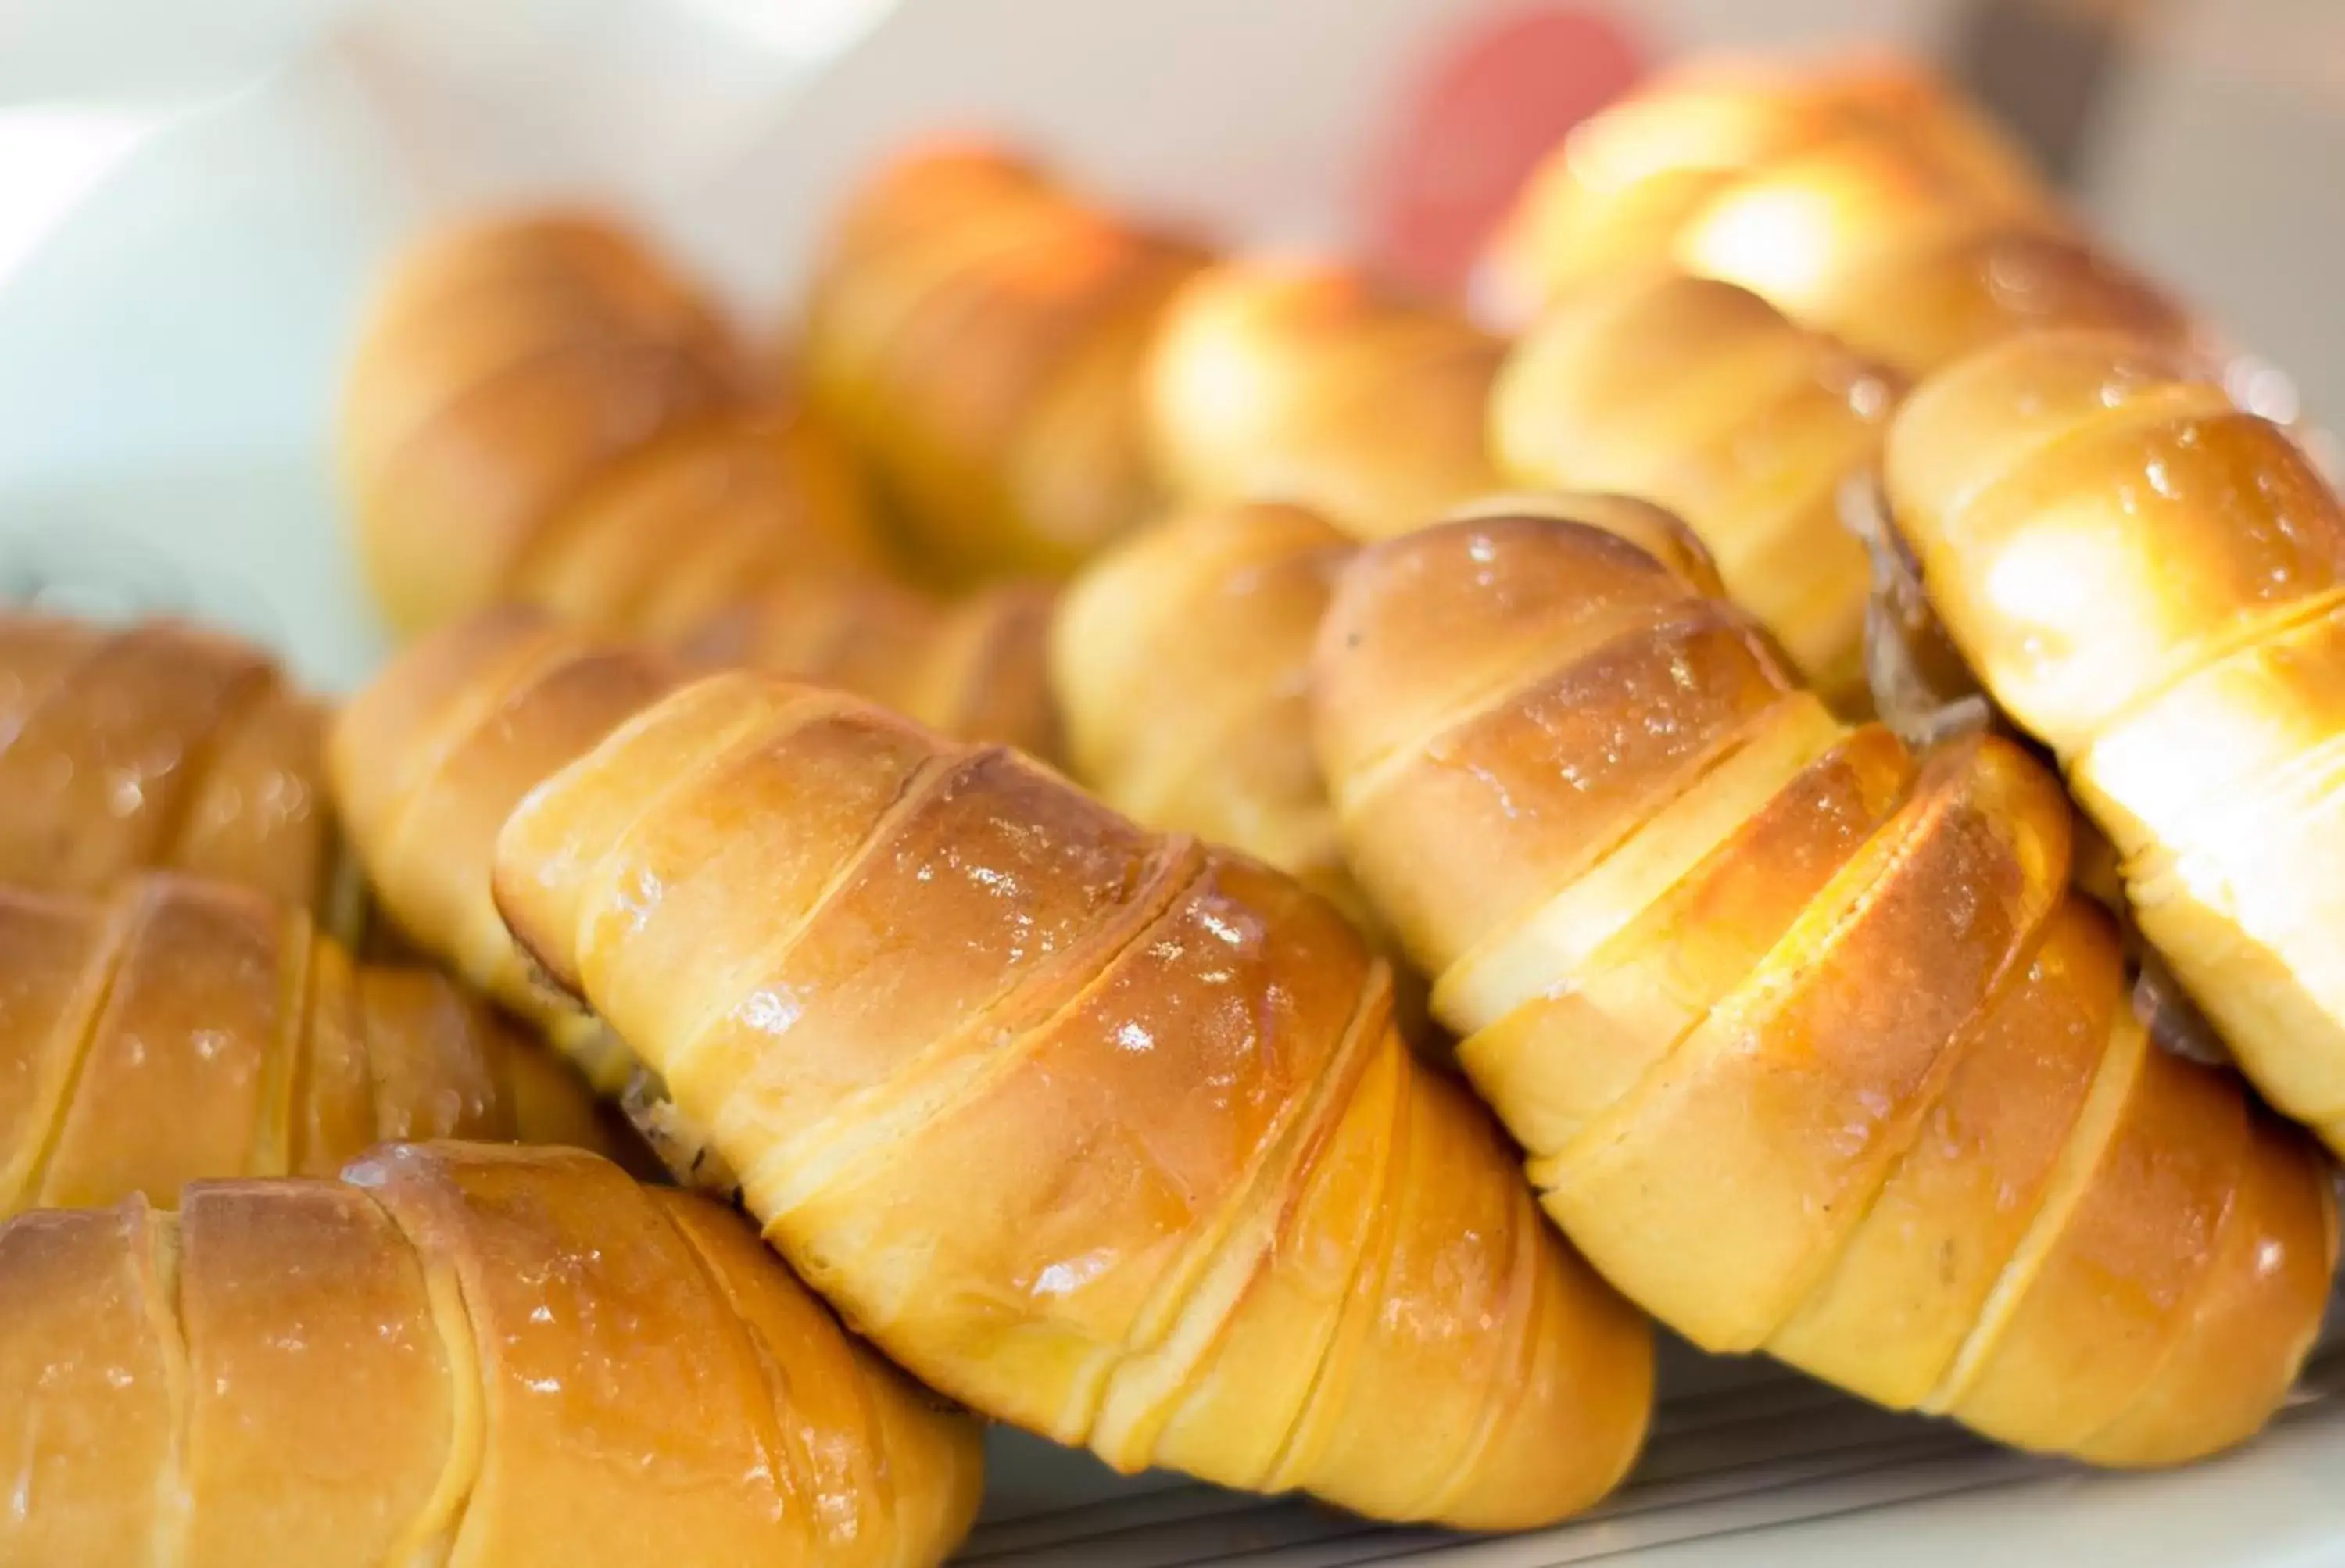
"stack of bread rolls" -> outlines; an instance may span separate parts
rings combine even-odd
[[[0,1437],[15,1467],[5,1563],[934,1564],[978,1510],[980,1420],[1010,1422],[1107,1461],[1466,1530],[1535,1529],[1588,1508],[1630,1472],[1653,1408],[1651,1318],[1712,1351],[1762,1351],[1861,1397],[2093,1464],[2174,1465],[2249,1441],[2281,1405],[2319,1329],[2340,1247],[2330,1147],[2345,1151],[2345,508],[2293,434],[2233,402],[2199,320],[2098,249],[1999,133],[1923,72],[1874,62],[1680,71],[1591,120],[1529,185],[1485,268],[1515,337],[1343,263],[1215,257],[980,143],[929,144],[882,168],[832,228],[787,354],[753,350],[673,262],[607,219],[562,213],[477,222],[429,240],[391,275],[351,365],[341,449],[361,560],[401,649],[346,703],[304,695],[262,653],[195,627],[0,614]],[[1874,719],[1864,645],[1884,618],[1851,496],[1861,497],[2005,729],[1915,745]],[[2203,1008],[2233,1066],[2167,1051],[2137,1009],[2127,929],[2077,888],[2078,830],[2058,769],[2116,850],[2133,927]],[[643,1183],[654,1162],[598,1102],[623,1102],[678,1182]]]

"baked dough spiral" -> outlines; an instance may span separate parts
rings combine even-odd
[[[2330,1171],[2310,1142],[2251,1102],[2236,1077],[2155,1050],[2130,1010],[2117,933],[2103,910],[2069,889],[2069,809],[2055,779],[2014,745],[1981,737],[1917,757],[1879,725],[1851,729],[1791,681],[1743,615],[1616,535],[1550,514],[1451,524],[1368,548],[1346,573],[1321,636],[1315,695],[1320,748],[1356,874],[1435,982],[1435,1013],[1460,1035],[1459,1062],[1523,1145],[1545,1209],[1629,1298],[1707,1349],[1764,1350],[1883,1404],[1945,1413],[2005,1442],[2120,1466],[2180,1462],[2245,1439],[2276,1409],[2317,1332],[2338,1246]]]
[[[0,1437],[15,1505],[0,1513],[0,1556],[17,1568],[155,1563],[177,1568],[357,1568],[428,1563],[456,1568],[716,1568],[783,1561],[819,1568],[925,1568],[946,1557],[975,1513],[982,1458],[973,1422],[947,1412],[847,1336],[731,1213],[691,1194],[639,1186],[609,1163],[574,1152],[437,1143],[382,1146],[331,1179],[200,1181],[169,1212],[137,1196],[107,1209],[33,1212],[0,1226]]]
[[[1133,1469],[1157,1463],[1247,1489],[1304,1488],[1361,1513],[1522,1528],[1581,1508],[1617,1481],[1638,1447],[1651,1395],[1646,1329],[1542,1224],[1497,1131],[1454,1085],[1419,1067],[1391,1028],[1387,973],[1338,914],[1294,881],[1244,856],[1142,830],[1013,751],[949,743],[855,698],[735,671],[675,691],[530,794],[498,839],[497,903],[530,952],[632,1043],[735,1171],[770,1241],[858,1328],[925,1380],[979,1409]]]

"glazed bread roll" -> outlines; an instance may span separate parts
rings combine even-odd
[[[163,620],[119,628],[25,611],[0,611],[0,884],[61,893],[99,893],[138,868],[169,867],[250,887],[287,904],[310,908],[346,937],[356,924],[360,891],[340,859],[322,777],[323,706],[290,687],[264,653],[231,637]]]
[[[1061,755],[1060,720],[1048,676],[1048,649],[1054,596],[1048,586],[1030,581],[997,584],[944,601],[881,577],[802,577],[775,585],[710,616],[680,641],[680,652],[702,663],[739,666],[856,692],[954,738],[1010,744],[1048,761]]]
[[[1319,743],[1356,874],[1433,975],[1436,1014],[1461,1035],[1460,1064],[1522,1143],[1545,1209],[1629,1297],[1707,1349],[1764,1350],[1882,1404],[1944,1413],[2005,1442],[2117,1466],[2179,1462],[2244,1440],[2278,1407],[2317,1331],[2338,1247],[2330,1172],[2312,1144],[2252,1103],[2236,1078],[2152,1048],[2130,1009],[2117,934],[2104,910],[2068,890],[2069,814],[2056,780],[2010,743],[1978,737],[1917,757],[1878,725],[1850,729],[1792,682],[1741,614],[1614,535],[1552,516],[1457,523],[1371,547],[1345,574],[1320,639],[1315,693]]]
[[[513,944],[490,893],[494,834],[521,798],[620,722],[682,681],[692,662],[651,646],[612,644],[527,606],[503,606],[444,627],[405,648],[337,718],[328,745],[329,776],[352,845],[384,910],[409,940],[542,1030],[606,1095],[619,1093],[639,1064],[620,1041],[567,995],[548,987]],[[909,592],[866,578],[866,598],[848,597],[841,580],[802,579],[728,612],[702,627],[692,646],[696,654],[872,690],[939,728],[1050,755],[1057,753],[1056,717],[1045,675],[1047,603],[1032,587],[1005,585],[942,611]]]
[[[1859,353],[1914,377],[2003,337],[2062,325],[2108,327],[2180,340],[2193,331],[2185,315],[2157,289],[2100,254],[2071,225],[2023,161],[1979,116],[1911,67],[1842,65],[1811,73],[1707,70],[1668,79],[1586,122],[1532,180],[1489,260],[1489,289],[1524,320],[1618,271],[1662,264],[1750,288],[1803,324],[1831,333]]]
[[[1333,816],[1311,748],[1307,707],[1310,651],[1336,574],[1356,546],[1320,514],[1289,504],[1256,503],[1189,512],[1142,531],[1101,555],[1067,588],[1053,631],[1051,667],[1075,777],[1102,800],[1142,823],[1237,848],[1294,877],[1360,923],[1367,910],[1343,861]]]
[[[1528,487],[1620,492],[1646,497],[1683,515],[1713,555],[1727,592],[1757,616],[1827,700],[1846,708],[1863,701],[1863,630],[1871,573],[1863,545],[1842,524],[1838,508],[1841,486],[1873,463],[1902,384],[1896,376],[1789,320],[1761,298],[1736,286],[1665,270],[1633,270],[1579,290],[1520,340],[1499,376],[1490,405],[1493,452],[1512,480]]]
[[[1386,951],[1397,951],[1345,864],[1334,814],[1312,748],[1308,708],[1311,654],[1337,576],[1358,546],[1319,514],[1288,504],[1254,503],[1185,513],[1143,531],[1105,552],[1068,586],[1054,629],[1052,671],[1075,778],[1105,802],[1145,825],[1230,846],[1264,860],[1328,900]],[[1574,497],[1581,514],[1641,540],[1695,573],[1711,566],[1678,520],[1658,508],[1623,497]],[[1404,1019],[1422,1009],[1421,983],[1412,972],[1400,974]]]
[[[884,557],[860,484],[840,448],[804,416],[755,389],[723,327],[692,290],[629,235],[599,219],[558,212],[488,220],[433,237],[401,262],[373,308],[351,367],[341,413],[341,464],[368,575],[388,619],[411,635],[503,598],[527,598],[605,626],[662,633],[677,628],[751,586],[803,570],[873,569]]]
[[[1499,485],[1487,449],[1487,402],[1505,344],[1446,310],[1386,293],[1348,266],[1289,260],[1236,260],[1209,267],[1180,290],[1167,314],[1149,372],[1149,431],[1157,465],[1175,496],[1193,507],[1264,498],[1314,507],[1358,537],[1379,537],[1400,532]]]
[[[1891,148],[1946,188],[2019,211],[2049,210],[2051,198],[2025,155],[1989,121],[1925,69],[1909,61],[1851,56],[1812,66],[1708,58],[1664,74],[1576,127],[1534,172],[1492,243],[1482,279],[1500,313],[1517,322],[1610,270],[1666,260],[1685,229],[1744,180],[1790,159],[1851,145]]]
[[[164,872],[125,879],[106,900],[0,889],[0,1215],[35,1207],[106,1206],[135,1193],[168,1206],[187,1181],[215,1176],[328,1173],[380,1138],[452,1136],[604,1145],[584,1084],[433,972],[359,963],[306,915],[244,888]]]
[[[2337,496],[2284,431],[2236,407],[2212,372],[2167,347],[2104,334],[2067,333],[2014,341],[1926,382],[1892,429],[1885,473],[1897,525],[1920,562],[1925,591],[1957,645],[2003,708],[2057,754],[2078,799],[2116,844],[2133,914],[2269,1100],[2345,1150],[2345,794],[2330,759],[2345,713],[2345,523]]]
[[[170,1213],[138,1196],[105,1209],[25,1214],[0,1227],[0,1433],[17,1479],[15,1506],[0,1513],[0,1557],[18,1568],[81,1568],[155,1561],[195,1568],[358,1568],[430,1562],[455,1568],[726,1568],[748,1563],[893,1568],[939,1563],[963,1534],[976,1506],[982,1456],[973,1424],[940,1409],[843,1332],[730,1212],[687,1193],[645,1188],[590,1154],[445,1143],[385,1145],[331,1179],[196,1182]]]
[[[2065,326],[2109,328],[2180,341],[2195,330],[2186,314],[2155,286],[2103,255],[2055,211],[1996,202],[1956,187],[1892,146],[1852,141],[1788,159],[1746,178],[1714,199],[1680,230],[1670,255],[1675,265],[1752,289],[1793,317],[1914,378],[2003,338]]]
[[[1145,460],[1141,370],[1166,298],[1203,259],[1193,245],[1096,211],[1009,154],[968,144],[921,147],[887,165],[858,191],[835,225],[811,287],[800,347],[811,395],[867,456],[899,512],[922,567],[949,585],[1006,573],[1059,575],[1152,510],[1156,491]]]
[[[1457,1088],[1418,1066],[1391,1029],[1386,972],[1329,906],[1256,860],[1140,830],[1011,750],[952,745],[856,698],[734,671],[683,687],[530,794],[498,840],[497,901],[527,948],[632,1043],[736,1172],[769,1240],[859,1329],[929,1382],[985,1412],[1093,1451],[1122,1470],[1161,1464],[1251,1490],[1305,1489],[1364,1514],[1506,1529],[1557,1519],[1615,1483],[1637,1450],[1651,1396],[1646,1328],[1541,1222],[1497,1131]]]
[[[492,901],[489,877],[496,832],[528,790],[684,678],[685,664],[649,646],[598,642],[578,628],[523,606],[505,606],[460,621],[412,644],[342,709],[330,733],[326,759],[335,800],[380,905],[411,942],[542,1031],[606,1095],[623,1089],[637,1064],[624,1045],[572,998],[546,986],[513,944]]]

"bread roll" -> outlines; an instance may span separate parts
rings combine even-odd
[[[326,759],[337,805],[380,904],[410,941],[541,1030],[605,1095],[616,1095],[637,1065],[632,1053],[574,1000],[543,984],[513,944],[492,900],[489,878],[494,836],[508,813],[532,788],[680,680],[686,667],[681,660],[647,646],[597,642],[583,631],[524,607],[510,606],[462,620],[416,642],[342,709],[330,733]]]
[[[1979,737],[1917,757],[1878,725],[1850,729],[1794,685],[1742,615],[1611,533],[1551,516],[1457,523],[1371,547],[1347,570],[1320,637],[1314,697],[1320,748],[1356,874],[1431,974],[1436,1014],[1461,1035],[1460,1064],[1522,1143],[1545,1209],[1627,1295],[1704,1349],[1771,1353],[1882,1404],[1944,1413],[2005,1442],[2117,1466],[2176,1463],[2245,1440],[2279,1406],[2318,1329],[2338,1246],[2330,1175],[2314,1145],[2251,1102],[2236,1077],[2157,1051],[2130,1011],[2117,935],[2102,909],[2069,890],[2069,813],[2056,779],[2010,743]]]
[[[638,1186],[612,1165],[577,1152],[427,1143],[382,1146],[331,1179],[200,1181],[168,1212],[137,1196],[107,1209],[24,1214],[0,1227],[0,1441],[11,1456],[16,1505],[0,1512],[0,1558],[19,1568],[167,1562],[187,1568],[352,1568],[427,1562],[460,1568],[726,1568],[748,1563],[896,1568],[939,1563],[966,1531],[980,1492],[980,1447],[971,1422],[943,1411],[843,1332],[733,1216],[702,1197]]]
[[[2213,372],[2168,347],[2106,334],[2064,333],[2011,341],[1924,382],[1892,430],[1886,473],[1897,525],[1914,549],[1931,603],[1999,705],[2058,755],[2077,798],[2115,843],[2134,915],[2269,1099],[2345,1150],[2345,794],[2331,761],[2345,708],[2345,512],[2313,464],[2282,430],[2236,407]]]
[[[404,649],[337,718],[328,745],[329,775],[353,847],[384,910],[410,941],[542,1029],[605,1095],[618,1094],[638,1064],[621,1042],[568,996],[549,988],[513,946],[490,896],[489,871],[495,832],[529,789],[684,678],[693,660],[650,646],[610,643],[527,607],[507,606],[447,626]],[[686,644],[699,657],[772,667],[875,691],[941,728],[1055,756],[1058,728],[1044,667],[1048,601],[1030,585],[1001,585],[947,609],[877,580],[805,579],[781,585],[706,623]]]
[[[1683,514],[1715,558],[1727,591],[1758,617],[1828,701],[1850,708],[1863,702],[1863,627],[1871,573],[1863,544],[1840,523],[1840,488],[1873,463],[1902,383],[1896,376],[1790,321],[1761,299],[1738,287],[1667,270],[1634,270],[1579,290],[1526,335],[1510,355],[1491,399],[1492,448],[1509,477],[1523,486],[1638,494]]]
[[[1055,626],[1052,667],[1075,777],[1107,803],[1148,826],[1228,845],[1262,859],[1327,899],[1389,956],[1399,951],[1344,864],[1332,808],[1313,752],[1307,717],[1310,655],[1337,575],[1357,547],[1319,514],[1286,504],[1255,503],[1183,514],[1143,531],[1102,554],[1069,586]],[[1585,497],[1583,507],[1709,570],[1681,525],[1657,508],[1614,497]],[[1411,1041],[1447,1054],[1425,1019],[1423,978],[1404,964],[1395,969],[1398,1018]]]
[[[1333,263],[1237,259],[1206,269],[1180,290],[1170,309],[1149,371],[1150,434],[1157,463],[1173,494],[1191,507],[1265,499],[1309,505],[1358,537],[1377,537],[1404,531],[1499,484],[1487,448],[1487,402],[1505,344],[1457,315],[1383,291],[1355,270]]]
[[[1784,159],[1851,144],[1891,147],[1948,188],[2009,209],[2047,210],[2051,203],[2039,175],[2003,133],[1918,64],[1897,59],[1852,56],[1809,66],[1709,57],[1665,73],[1576,127],[1532,175],[1494,240],[1483,279],[1504,316],[1524,321],[1579,286],[1623,266],[1648,266],[1669,258],[1681,230],[1723,193]]]
[[[168,1206],[184,1183],[204,1177],[328,1173],[380,1138],[457,1136],[606,1146],[584,1084],[433,972],[360,963],[302,913],[247,889],[165,872],[122,880],[106,900],[0,888],[0,1216],[36,1207],[107,1206],[134,1193]]]
[[[1678,267],[1751,288],[1791,315],[1913,378],[1985,344],[2046,328],[2081,326],[2116,328],[2181,341],[2195,331],[2189,318],[2158,289],[2096,249],[2063,216],[2044,209],[2009,206],[1954,187],[1893,147],[1854,141],[1815,151],[1754,173],[1712,200],[1679,232],[1670,256]]]
[[[1335,575],[1356,546],[1321,515],[1293,504],[1259,502],[1186,513],[1140,532],[1101,555],[1068,588],[1054,628],[1051,671],[1068,730],[1073,775],[1109,805],[1160,830],[1192,834],[1244,850],[1290,874],[1360,922],[1367,910],[1344,863],[1307,728],[1309,653]]]
[[[341,414],[341,465],[370,579],[393,627],[410,635],[508,597],[538,601],[604,626],[667,632],[754,585],[800,570],[872,569],[884,556],[859,480],[828,436],[753,386],[722,323],[665,263],[611,223],[574,214],[549,213],[491,219],[436,235],[401,260],[373,308],[350,373]]]
[[[769,1240],[856,1325],[926,1380],[979,1409],[1134,1469],[1155,1464],[1258,1491],[1300,1487],[1361,1513],[1488,1528],[1527,1527],[1581,1508],[1617,1481],[1638,1447],[1651,1393],[1645,1327],[1541,1224],[1494,1127],[1449,1084],[1419,1068],[1391,1030],[1386,972],[1329,906],[1252,859],[1142,830],[1012,751],[950,744],[855,698],[735,672],[689,685],[630,721],[528,797],[499,837],[498,904],[533,955],[631,1041],[736,1170]]]
[[[339,856],[320,760],[323,707],[290,687],[265,654],[236,639],[165,620],[117,628],[25,611],[0,611],[0,884],[61,893],[99,893],[139,868],[168,867],[246,885],[288,904],[312,908],[338,934],[350,935],[357,919],[357,891]]]
[[[2157,289],[2098,252],[2059,209],[2042,183],[2002,135],[1923,71],[1896,64],[1844,62],[1814,71],[1705,68],[1668,76],[1584,123],[1531,180],[1490,256],[1487,283],[1506,315],[1526,321],[1614,273],[1665,265],[1750,288],[1796,320],[1908,376],[1919,376],[1985,343],[2051,325],[2114,327],[2179,340],[2194,331],[2187,317]]]
[[[826,414],[858,443],[899,509],[919,567],[949,586],[1003,574],[1061,574],[1152,509],[1155,492],[1143,445],[1141,371],[1164,300],[1203,258],[1193,245],[1096,211],[1007,153],[959,143],[918,148],[884,167],[858,190],[835,224],[812,284],[800,347],[810,391]]]
[[[1041,759],[1055,760],[1061,750],[1059,717],[1048,679],[1048,645],[1054,597],[1047,585],[1030,581],[1000,583],[946,602],[876,575],[857,578],[803,576],[770,586],[706,618],[679,641],[680,651],[702,663],[741,666],[857,692],[954,738],[1011,744]]]

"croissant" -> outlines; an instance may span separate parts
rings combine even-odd
[[[1108,537],[1138,521],[1154,504],[1142,433],[1141,367],[1166,299],[1203,257],[1189,242],[1134,227],[1090,208],[1006,153],[951,143],[920,148],[889,164],[857,193],[837,222],[811,283],[800,346],[810,395],[870,461],[928,567],[948,584],[1007,573],[1063,574]]]
[[[2235,1078],[2151,1048],[2129,1008],[2116,932],[2101,908],[2068,889],[2069,814],[2056,781],[2012,744],[1978,737],[1916,757],[1877,724],[1851,730],[1790,682],[1742,615],[1616,535],[1553,516],[1456,523],[1371,547],[1345,574],[1319,641],[1315,679],[1316,734],[1355,872],[1435,981],[1435,1013],[1461,1035],[1460,1064],[1522,1143],[1545,1209],[1629,1297],[1706,1349],[1768,1351],[1880,1403],[1946,1413],[2000,1441],[2117,1466],[2178,1462],[2245,1439],[2279,1404],[2317,1331],[2338,1245],[2330,1176],[2312,1144],[2250,1103]]]
[[[681,653],[703,663],[741,666],[857,692],[952,737],[1014,745],[1047,761],[1061,753],[1060,718],[1048,679],[1048,647],[1054,597],[1047,586],[1031,581],[1000,583],[944,603],[883,577],[798,577],[772,586],[709,616],[678,642]]]
[[[358,920],[359,887],[340,856],[320,759],[324,708],[290,687],[263,653],[233,638],[161,620],[118,629],[28,611],[0,610],[0,883],[63,893],[96,893],[138,868],[167,867],[247,885],[286,903],[311,908],[337,933],[350,935]]]
[[[1169,309],[1149,371],[1149,428],[1155,461],[1173,494],[1193,507],[1267,498],[1304,504],[1363,537],[1390,535],[1498,485],[1487,448],[1487,402],[1505,345],[1460,317],[1383,292],[1355,270],[1333,264],[1240,260],[1211,266],[1183,287]]]
[[[1841,524],[1836,504],[1843,483],[1873,463],[1902,384],[1896,376],[1792,321],[1759,297],[1735,286],[1666,270],[1633,270],[1579,290],[1521,339],[1497,380],[1489,406],[1492,451],[1516,483],[1544,488],[1622,492],[1646,497],[1684,515],[1713,555],[1727,591],[1774,636],[1803,675],[1834,705],[1849,708],[1863,695],[1864,621],[1871,574],[1863,545]]]
[[[538,1028],[605,1095],[617,1094],[638,1064],[624,1045],[574,1001],[549,989],[513,945],[492,899],[489,875],[496,830],[525,792],[683,678],[682,661],[651,647],[598,643],[584,631],[523,606],[507,606],[470,616],[413,643],[342,709],[328,736],[327,762],[333,795],[352,846],[384,911],[412,942]]]
[[[285,1178],[194,1183],[172,1213],[135,1196],[110,1208],[25,1214],[0,1227],[0,1438],[11,1458],[15,1506],[0,1513],[0,1558],[21,1568],[169,1562],[193,1568],[359,1568],[423,1562],[508,1568],[710,1568],[750,1563],[888,1568],[939,1563],[963,1534],[976,1506],[982,1455],[973,1423],[942,1410],[841,1331],[734,1216],[703,1197],[638,1186],[609,1163],[579,1152],[442,1143],[383,1146],[330,1180]]]
[[[379,1138],[451,1135],[604,1145],[585,1087],[549,1055],[528,1045],[434,972],[360,963],[302,913],[246,889],[168,872],[123,880],[105,900],[0,888],[0,1216],[33,1207],[105,1206],[135,1193],[168,1204],[186,1181],[212,1176],[330,1172]]]
[[[2313,464],[2281,429],[2235,406],[2214,374],[2170,348],[2105,334],[2066,333],[2014,341],[1926,382],[1892,429],[1885,472],[1897,528],[1913,547],[1931,604],[1999,705],[2058,755],[2078,800],[2115,843],[2135,920],[2229,1042],[2238,1061],[2274,1105],[2345,1150],[2345,822],[2328,760],[2345,714],[2331,690],[2345,692],[2345,512]]]
[[[1650,1403],[1650,1350],[1644,1326],[1541,1223],[1497,1134],[1458,1089],[1416,1064],[1390,1027],[1387,970],[1325,902],[1250,858],[1142,830],[1011,750],[950,744],[855,698],[734,671],[687,686],[627,723],[529,796],[498,840],[497,902],[525,947],[634,1044],[736,1171],[769,1240],[858,1328],[925,1380],[979,1409],[1132,1469],[1154,1463],[1251,1490],[1305,1489],[1363,1513],[1499,1529],[1551,1521],[1606,1492],[1633,1457]]]
[[[665,635],[749,588],[800,571],[877,570],[886,558],[867,497],[842,448],[798,411],[756,391],[720,322],[660,260],[609,224],[555,213],[501,219],[456,229],[427,242],[393,274],[373,311],[351,367],[341,416],[344,483],[356,504],[361,555],[385,614],[399,630],[412,634],[501,599],[525,598],[604,626]]]
[[[1951,192],[2017,212],[2048,212],[2052,198],[2028,159],[2000,130],[1924,67],[1903,60],[1849,57],[1812,67],[1708,58],[1664,74],[1579,126],[1535,170],[1494,238],[1479,280],[1503,316],[1523,321],[1584,284],[1622,267],[1648,265],[1669,259],[1682,231],[1722,195],[1784,161],[1853,145],[1888,148]]]

